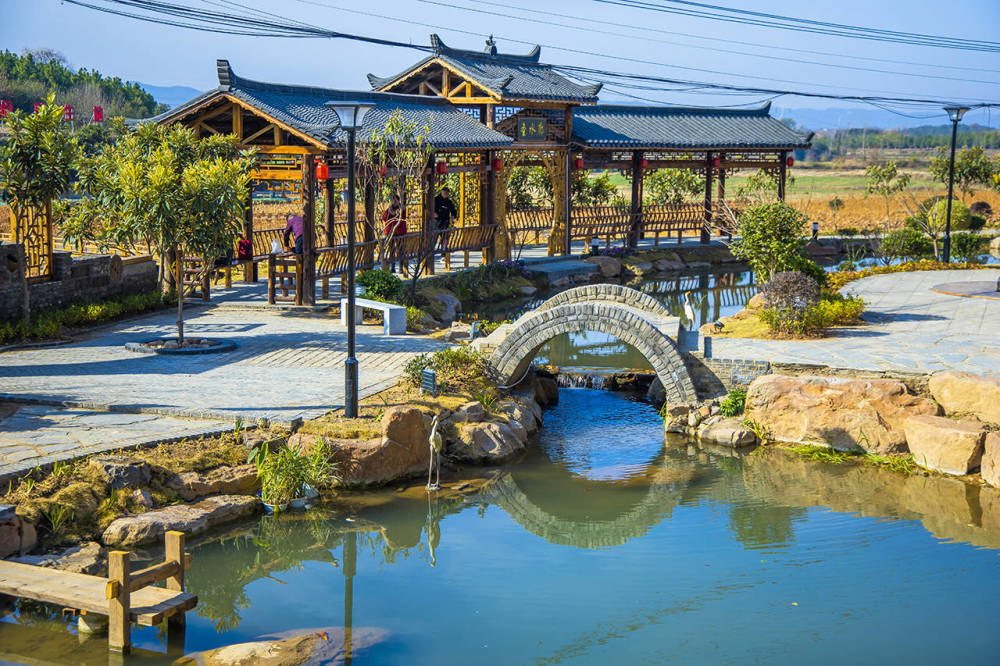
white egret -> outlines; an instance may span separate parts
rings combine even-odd
[[[439,490],[441,454],[443,450],[443,437],[438,431],[439,418],[436,414],[433,418],[431,430],[428,440],[430,452],[429,466],[428,475],[427,490]],[[431,482],[432,471],[436,471],[436,478],[433,484]]]

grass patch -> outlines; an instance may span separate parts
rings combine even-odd
[[[920,469],[910,454],[879,455],[860,451],[840,451],[830,448],[805,445],[782,445],[781,448],[807,459],[825,463],[844,464],[863,464],[886,469],[905,474],[913,474]]]

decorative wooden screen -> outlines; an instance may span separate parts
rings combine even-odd
[[[53,241],[50,217],[47,215],[48,207],[42,208],[31,207],[26,210],[26,217],[15,223],[14,236],[15,242],[23,243],[25,249],[27,268],[27,278],[32,279],[40,279],[52,277],[52,267]]]

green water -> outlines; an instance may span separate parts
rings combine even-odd
[[[541,437],[522,460],[500,469],[448,472],[445,492],[429,497],[419,485],[348,495],[319,509],[277,518],[261,517],[194,542],[188,588],[200,598],[174,655],[257,639],[261,635],[308,630],[327,631],[332,660],[349,634],[353,664],[756,663],[879,664],[996,663],[1000,639],[993,626],[1000,582],[1000,493],[944,478],[902,475],[866,467],[824,465],[777,453],[739,457],[664,437],[652,407],[603,390],[563,389],[558,406],[547,411]],[[0,621],[0,660],[94,664],[106,661],[103,637],[78,644],[74,625],[28,609]],[[166,637],[155,629],[134,630],[139,662],[168,661]]]

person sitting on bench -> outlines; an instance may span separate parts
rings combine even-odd
[[[303,220],[302,216],[290,214],[286,216],[286,226],[282,238],[282,243],[285,248],[292,248],[291,237],[294,236],[294,253],[302,255],[303,250]]]

